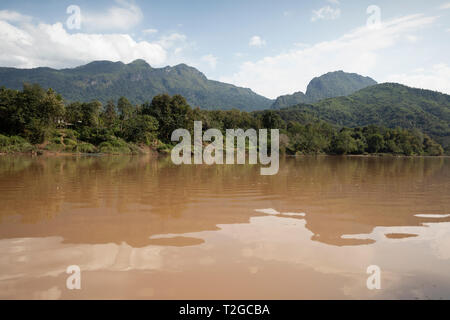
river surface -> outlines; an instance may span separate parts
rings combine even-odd
[[[1,156],[0,161],[0,299],[365,299],[450,299],[450,158],[340,157],[319,156],[281,159],[279,173],[274,176],[261,176],[257,165],[175,166],[167,159],[156,159],[144,156],[78,157],[39,157]],[[69,290],[66,285],[68,266],[79,266],[81,273],[81,290]],[[380,289],[368,290],[368,266],[379,267]]]

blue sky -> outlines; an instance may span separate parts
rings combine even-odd
[[[145,1],[133,0],[94,1],[61,0],[39,1],[3,0],[0,4],[0,65],[24,68],[43,66],[58,68],[72,67],[96,60],[108,60],[128,62],[141,57],[154,67],[186,63],[196,67],[210,78],[248,87],[261,94],[271,98],[297,91],[305,91],[309,80],[329,71],[342,70],[370,76],[379,82],[394,81],[413,86],[450,93],[450,2],[445,0],[435,1],[375,1],[331,0],[303,1],[223,0]],[[78,6],[81,14],[80,29],[69,28],[67,8],[71,5]],[[369,5],[373,9],[368,13]]]

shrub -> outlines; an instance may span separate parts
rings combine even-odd
[[[72,140],[79,140],[77,139],[81,136],[80,135],[77,131],[70,129],[65,129],[64,132],[66,137]]]
[[[170,153],[171,147],[170,145],[165,144],[161,142],[156,148],[158,152],[163,153]]]
[[[61,143],[61,138],[57,137],[53,137],[55,138],[50,139],[50,143],[53,144],[55,144],[60,145]]]
[[[45,147],[46,150],[54,152],[58,152],[62,151],[64,147],[63,146],[62,144],[50,143]]]
[[[77,142],[71,139],[67,138],[64,139],[64,144],[67,146],[76,146],[77,144]]]
[[[77,147],[77,151],[81,153],[96,153],[97,151],[96,147],[91,144],[87,143],[80,143]]]
[[[10,145],[10,140],[9,138],[5,136],[0,134],[0,147],[6,147]]]
[[[10,153],[15,152],[29,152],[35,149],[34,148],[28,141],[27,142],[24,138],[16,136],[9,137],[2,135],[0,135],[0,152]]]
[[[99,149],[101,153],[118,154],[128,153],[132,153],[132,151],[127,143],[123,140],[119,138],[111,137],[110,136],[110,140],[103,142],[99,145]]]

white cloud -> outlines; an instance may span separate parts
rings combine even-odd
[[[10,22],[29,22],[33,19],[29,16],[23,15],[15,11],[5,10],[0,10],[0,20],[2,20]]]
[[[300,90],[305,91],[307,85],[312,78],[330,71],[339,70],[344,70],[348,72],[355,72],[365,75],[371,74],[384,61],[379,61],[379,52],[393,46],[402,41],[403,37],[431,24],[435,21],[436,17],[420,15],[410,15],[383,22],[380,29],[376,30],[370,29],[366,26],[355,29],[335,40],[321,42],[305,48],[296,48],[286,53],[266,57],[262,59],[243,63],[237,73],[227,77],[221,77],[221,81],[230,82],[240,86],[249,87],[261,94],[271,98],[275,98],[283,94],[289,94]]]
[[[0,65],[13,67],[28,68],[40,66],[45,66],[57,68],[77,66],[95,60],[105,60],[130,62],[136,59],[143,59],[152,65],[161,65],[166,61],[167,52],[160,44],[143,41],[137,42],[130,36],[126,34],[89,34],[81,33],[69,34],[64,28],[62,23],[48,24],[43,23],[36,25],[25,23],[16,26],[4,20],[0,20],[0,41],[2,49],[0,53]]]
[[[91,31],[95,30],[98,31],[106,31],[104,30],[112,31],[127,30],[131,29],[140,23],[143,17],[141,9],[133,2],[129,2],[125,0],[115,0],[117,5],[112,6],[105,12],[97,13],[81,11],[82,17],[82,28],[86,28]]]
[[[181,47],[177,47],[176,49],[175,47],[174,54],[177,55],[178,55],[182,53],[183,52],[183,48]]]
[[[158,39],[156,43],[166,50],[167,54],[166,65],[174,65],[184,63],[194,66],[194,65],[202,66],[201,56],[195,55],[197,48],[196,42],[189,40],[187,36],[183,34],[175,32],[176,33],[165,34]],[[192,58],[192,53],[194,52],[194,57],[196,58]]]
[[[310,21],[314,22],[318,20],[332,20],[336,19],[340,17],[341,11],[339,8],[333,8],[329,6],[325,6],[317,10],[313,10],[313,14]]]
[[[408,42],[412,43],[416,43],[419,39],[419,37],[414,35],[406,35],[405,37]]]
[[[158,30],[156,29],[145,29],[141,31],[143,32],[142,33],[149,35],[158,33]]]
[[[299,42],[295,42],[297,43],[294,43],[294,46],[298,48],[305,48],[311,46],[307,43]]]
[[[215,69],[217,65],[217,60],[219,59],[211,54],[209,54],[204,56],[200,59],[204,62],[206,62],[211,69]]]
[[[260,47],[264,46],[266,45],[266,41],[261,38],[260,36],[253,36],[249,41],[249,46]]]
[[[393,74],[383,79],[386,82],[396,82],[404,84],[413,87],[425,89],[429,89],[446,93],[450,93],[450,66],[444,63],[434,65],[430,68],[421,68],[408,73]]]
[[[162,47],[167,49],[171,48],[177,44],[185,42],[187,38],[185,35],[177,33],[173,33],[171,34],[162,36],[158,42]]]
[[[450,9],[450,2],[448,2],[443,4],[439,7],[439,8],[443,10],[448,9]]]

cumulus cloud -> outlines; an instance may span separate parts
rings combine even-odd
[[[249,46],[260,47],[266,45],[266,41],[264,40],[259,36],[253,36],[249,41]]]
[[[0,20],[2,20],[12,22],[29,22],[33,19],[29,16],[23,15],[15,11],[5,10],[0,10]]]
[[[102,13],[88,12],[81,8],[81,29],[68,32],[62,22],[51,24],[39,23],[33,18],[14,11],[0,10],[0,41],[2,50],[0,52],[0,65],[13,67],[26,68],[45,66],[56,68],[73,67],[96,60],[103,60],[120,61],[128,63],[136,59],[145,59],[150,65],[161,66],[166,62],[169,52],[168,48],[181,36],[174,36],[162,39],[158,42],[138,41],[128,34],[120,32],[134,27],[142,20],[143,16],[141,9],[131,0],[115,0],[115,4]],[[145,29],[142,34],[155,34],[157,29]],[[106,29],[106,32],[99,32]]]
[[[87,28],[88,30],[105,31],[105,30],[112,31],[127,30],[131,29],[140,23],[143,17],[141,9],[133,2],[129,2],[125,0],[115,0],[116,4],[108,9],[104,12],[89,12],[81,11],[82,17],[82,28]]]
[[[256,61],[249,61],[242,64],[238,72],[227,77],[222,77],[220,81],[231,82],[239,86],[250,87],[259,93],[271,98],[305,89],[311,79],[327,72],[337,70],[344,70],[348,72],[355,72],[366,75],[372,73],[380,63],[379,58],[380,51],[394,46],[403,40],[405,36],[410,34],[433,23],[437,18],[421,15],[410,15],[383,22],[380,29],[374,30],[364,26],[355,29],[335,40],[321,42],[305,48],[295,48],[289,52],[267,57]]]
[[[209,55],[205,55],[200,59],[204,62],[212,69],[215,69],[216,67],[218,58],[211,54],[207,54]]]
[[[450,66],[444,63],[436,64],[431,67],[426,69],[422,68],[414,70],[408,73],[393,74],[388,76],[383,80],[386,82],[396,82],[404,84],[413,87],[425,89],[430,89],[446,93],[450,93]]]
[[[177,33],[173,33],[171,34],[162,36],[158,42],[162,47],[168,49],[173,47],[178,44],[183,43],[185,42],[187,38],[185,35]]]
[[[0,20],[0,41],[2,49],[0,53],[0,65],[5,66],[24,68],[30,68],[40,66],[45,66],[57,68],[77,66],[95,60],[105,60],[130,62],[136,59],[144,59],[152,65],[162,65],[166,59],[167,52],[160,44],[143,41],[137,42],[130,36],[126,34],[92,34],[80,33],[70,34],[64,28],[62,23],[48,24],[41,23],[37,25],[29,23],[23,23],[16,25],[4,20]]]
[[[332,20],[336,19],[340,17],[341,11],[339,8],[333,8],[330,6],[326,6],[317,10],[313,10],[313,15],[312,13],[311,21],[314,22],[318,20]]]

